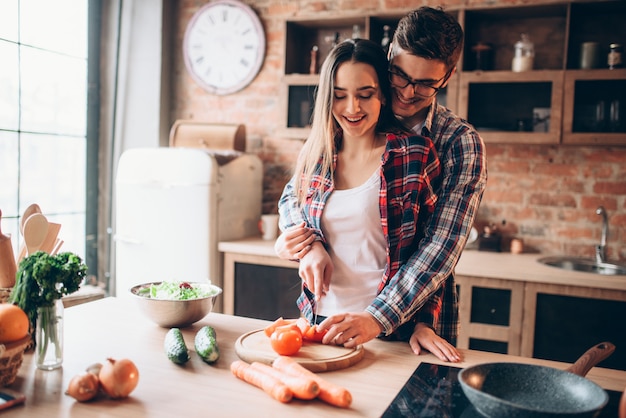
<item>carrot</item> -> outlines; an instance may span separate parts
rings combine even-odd
[[[250,364],[240,360],[235,360],[230,367],[231,371],[235,376],[244,381],[262,389],[275,399],[281,402],[286,403],[291,401],[293,397],[293,392],[283,383],[279,380],[269,375],[251,367]]]
[[[277,327],[291,324],[295,324],[297,320],[295,319],[285,319],[282,317],[277,318],[272,324],[269,325],[264,328],[264,332],[266,336],[270,337]]]
[[[280,380],[292,391],[295,397],[308,400],[317,397],[320,391],[319,385],[312,378],[304,376],[296,376],[288,374],[263,363],[257,362],[251,362],[251,368],[259,370]]]
[[[318,398],[332,405],[344,408],[349,407],[352,401],[352,395],[348,390],[324,379],[300,365],[298,362],[291,358],[286,356],[278,356],[273,362],[272,366],[277,369],[289,374],[296,376],[305,376],[311,378],[318,383],[320,390]]]

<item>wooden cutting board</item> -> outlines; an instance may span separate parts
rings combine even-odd
[[[355,364],[363,358],[364,354],[363,346],[361,345],[353,349],[337,346],[304,341],[302,347],[296,355],[290,356],[304,367],[313,372],[322,372],[336,370],[346,368]],[[243,360],[249,363],[256,361],[271,365],[272,361],[279,356],[271,347],[270,339],[265,334],[263,328],[241,335],[237,340],[235,344],[235,350],[238,356]]]

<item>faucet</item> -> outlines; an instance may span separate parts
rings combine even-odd
[[[596,263],[604,263],[606,259],[606,247],[607,239],[609,232],[608,219],[606,210],[603,206],[599,206],[596,210],[596,214],[602,216],[602,220],[603,222],[601,240],[600,244],[596,246]]]

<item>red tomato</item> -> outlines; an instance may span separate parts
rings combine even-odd
[[[294,329],[287,327],[282,329],[278,329],[272,333],[270,338],[272,349],[278,354],[287,356],[296,354],[302,346],[302,336],[298,329]]]
[[[313,325],[315,326],[311,326],[303,336],[303,339],[314,342],[321,342],[324,336],[327,332],[329,330],[325,330],[321,331],[318,329],[318,325]]]

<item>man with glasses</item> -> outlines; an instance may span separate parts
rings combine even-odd
[[[475,217],[487,180],[484,144],[473,127],[436,101],[437,93],[446,86],[456,67],[463,45],[463,32],[456,20],[442,10],[423,6],[402,18],[394,34],[389,53],[389,77],[392,87],[392,109],[397,118],[416,133],[430,138],[436,147],[442,167],[442,183],[434,213],[426,229],[424,238],[407,263],[399,272],[400,277],[392,278],[396,285],[386,286],[366,310],[374,317],[380,329],[371,329],[373,336],[380,331],[389,336],[394,330],[397,337],[407,340],[416,355],[424,348],[443,360],[460,361],[459,353],[454,347],[458,333],[458,298],[453,273]],[[281,235],[274,246],[280,258],[300,259],[306,255],[316,237],[304,225],[297,225]],[[289,223],[284,223],[281,214],[281,229],[298,223],[295,214]],[[294,213],[290,208],[281,207],[281,213]],[[294,202],[282,201],[278,204],[289,206]],[[286,244],[286,239],[297,245]]]
[[[418,311],[417,324],[409,342],[413,350],[417,355],[423,347],[442,358],[440,346],[445,343],[436,339],[422,347],[418,341],[430,341],[423,335],[434,332],[454,345],[459,331],[458,308],[458,298],[453,272],[465,244],[483,194],[487,179],[486,157],[484,143],[475,129],[470,124],[436,102],[437,93],[444,88],[456,70],[456,65],[463,47],[463,30],[454,18],[440,9],[421,7],[401,19],[395,31],[389,53],[389,75],[392,86],[392,106],[394,114],[409,128],[419,134],[431,138],[437,150],[442,168],[442,188],[438,192],[438,201],[427,229],[427,236],[411,259],[414,263],[410,266],[417,278],[415,284],[421,290],[413,302],[414,306],[423,306],[443,288],[443,294],[439,300],[441,311],[439,318],[430,318]],[[395,298],[394,289],[390,288],[387,298]]]

